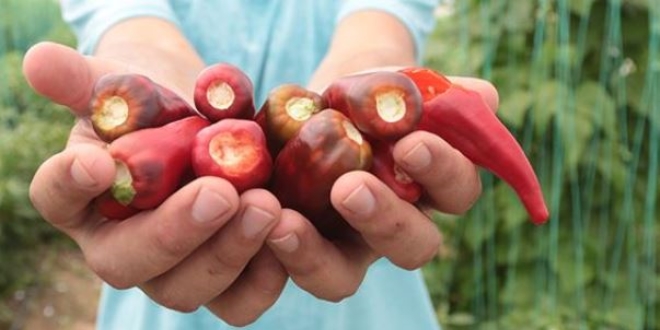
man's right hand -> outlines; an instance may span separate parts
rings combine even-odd
[[[279,220],[282,208],[276,198],[267,191],[258,189],[248,191],[239,196],[231,184],[219,178],[202,177],[183,187],[156,209],[143,212],[123,221],[109,221],[95,211],[90,202],[111,185],[115,174],[114,162],[85,117],[94,82],[105,73],[134,71],[129,65],[116,60],[82,56],[74,50],[57,44],[43,43],[35,46],[25,55],[23,70],[26,78],[35,91],[56,103],[68,106],[77,118],[65,149],[44,162],[35,174],[30,189],[30,197],[35,207],[48,222],[72,238],[80,246],[90,268],[107,283],[116,288],[139,287],[156,302],[172,309],[189,312],[203,305],[228,323],[242,325],[252,322],[277,300],[287,279],[286,272],[263,242]]]

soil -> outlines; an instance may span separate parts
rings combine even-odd
[[[16,317],[10,329],[15,330],[21,329],[30,330],[93,330],[94,326],[101,282],[86,266],[82,256],[78,251],[67,251],[56,255],[44,261],[40,271],[46,272],[47,281],[37,288],[33,288],[24,292],[16,292],[14,299],[19,302],[16,313]]]

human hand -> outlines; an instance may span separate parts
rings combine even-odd
[[[51,43],[42,43],[34,47],[26,54],[23,67],[25,76],[35,91],[55,102],[67,106],[77,118],[65,149],[44,162],[35,174],[30,189],[30,197],[35,207],[46,220],[72,238],[80,247],[90,268],[102,279],[115,288],[139,287],[156,302],[172,309],[188,312],[204,306],[230,324],[243,325],[253,321],[276,301],[287,279],[287,274],[268,248],[262,248],[270,230],[277,225],[281,212],[279,202],[266,190],[254,189],[239,195],[227,181],[210,177],[199,178],[179,190],[155,210],[143,212],[124,221],[109,221],[96,212],[91,205],[93,199],[107,189],[114,179],[115,167],[112,158],[104,148],[105,144],[97,138],[85,117],[94,81],[107,72],[132,72],[137,69],[121,62],[95,57],[84,57],[71,49]],[[157,81],[167,87],[176,86],[176,82],[157,77]]]
[[[379,258],[384,257],[402,268],[413,269],[421,267],[435,256],[441,243],[441,235],[437,228],[424,212],[415,206],[402,200],[383,183],[369,173],[356,171],[346,174],[339,178],[333,187],[331,198],[332,204],[345,220],[358,234],[338,240],[328,240],[320,234],[310,221],[299,213],[288,209],[283,210],[281,220],[269,235],[268,244],[296,284],[319,298],[337,302],[351,295],[358,289],[370,265]],[[469,209],[481,193],[481,182],[476,166],[450,145],[438,137],[428,132],[416,131],[398,141],[394,148],[394,159],[407,174],[424,187],[430,207],[446,213],[461,214]],[[492,110],[498,109],[498,96],[496,89],[486,81],[469,78],[451,78],[454,82],[479,92]]]

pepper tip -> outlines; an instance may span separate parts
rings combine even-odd
[[[547,209],[545,207],[541,210],[531,215],[531,219],[534,224],[539,226],[544,224],[548,221],[549,217],[549,213]]]

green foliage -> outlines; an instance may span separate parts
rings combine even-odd
[[[542,227],[533,226],[510,188],[489,174],[483,174],[484,192],[479,202],[468,214],[457,219],[439,216],[436,220],[449,241],[437,261],[424,269],[442,324],[451,329],[652,329],[660,327],[660,278],[657,215],[660,186],[657,179],[660,78],[660,8],[651,1],[546,0],[532,1],[495,0],[485,1],[455,1],[454,14],[440,18],[426,53],[427,65],[449,75],[468,75],[486,78],[496,85],[500,94],[499,116],[521,142],[539,175],[552,215],[550,222]]]
[[[60,18],[56,1],[42,1],[4,0],[0,14],[0,70],[3,74],[0,84],[0,257],[2,263],[0,270],[0,325],[11,320],[12,314],[4,302],[17,290],[22,290],[42,279],[36,269],[45,248],[52,249],[59,245],[71,243],[40,217],[29,200],[29,186],[36,169],[43,161],[63,148],[74,118],[65,109],[51,103],[33,92],[23,77],[21,70],[23,54],[30,45],[40,40],[50,40],[72,45],[74,38]]]

